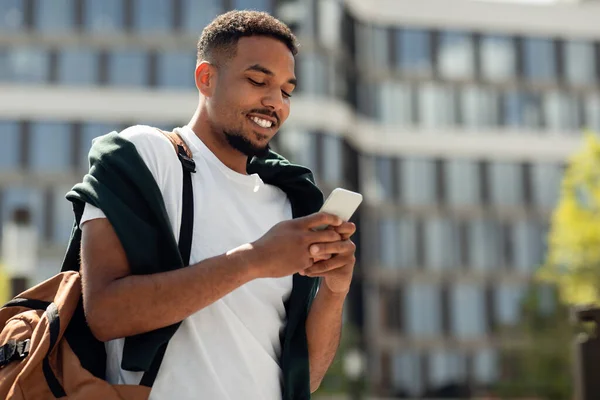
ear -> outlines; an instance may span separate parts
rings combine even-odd
[[[196,86],[201,94],[207,97],[211,97],[214,93],[216,82],[216,76],[217,72],[215,66],[207,61],[203,61],[196,67],[195,74],[195,78]]]

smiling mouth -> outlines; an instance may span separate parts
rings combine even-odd
[[[255,124],[260,127],[264,129],[269,129],[273,127],[275,125],[272,121],[255,116],[248,116],[248,120],[249,119]]]

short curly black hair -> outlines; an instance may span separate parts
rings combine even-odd
[[[268,36],[279,40],[287,46],[294,56],[298,53],[298,43],[295,36],[287,25],[265,12],[242,10],[244,11],[233,10],[217,16],[211,23],[204,28],[197,44],[197,63],[208,61],[219,65],[220,62],[225,62],[235,56],[237,42],[241,37],[258,36]]]

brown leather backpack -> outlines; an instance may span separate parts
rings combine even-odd
[[[78,338],[79,348],[84,342],[86,360],[105,356],[103,344],[92,337],[83,315],[81,277],[78,271],[65,271],[20,294],[0,309],[0,399],[21,400],[41,400],[65,398],[79,400],[140,400],[149,398],[151,386],[135,385],[112,385],[98,376],[104,376],[104,371],[83,366],[88,364],[81,356],[81,348],[76,352],[69,344],[68,335],[86,335],[90,337]],[[191,155],[184,141],[176,134],[169,132],[163,132],[173,144],[181,162],[191,162]],[[188,239],[186,243],[191,247],[191,231]],[[191,196],[191,180],[188,187],[189,193],[187,199]],[[184,173],[184,200],[186,183]]]

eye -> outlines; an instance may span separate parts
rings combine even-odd
[[[266,83],[258,82],[250,78],[248,78],[249,82],[255,86],[259,86],[258,87],[266,85],[264,84]]]
[[[292,95],[282,90],[282,92],[283,96],[287,98],[291,98],[292,96]]]

